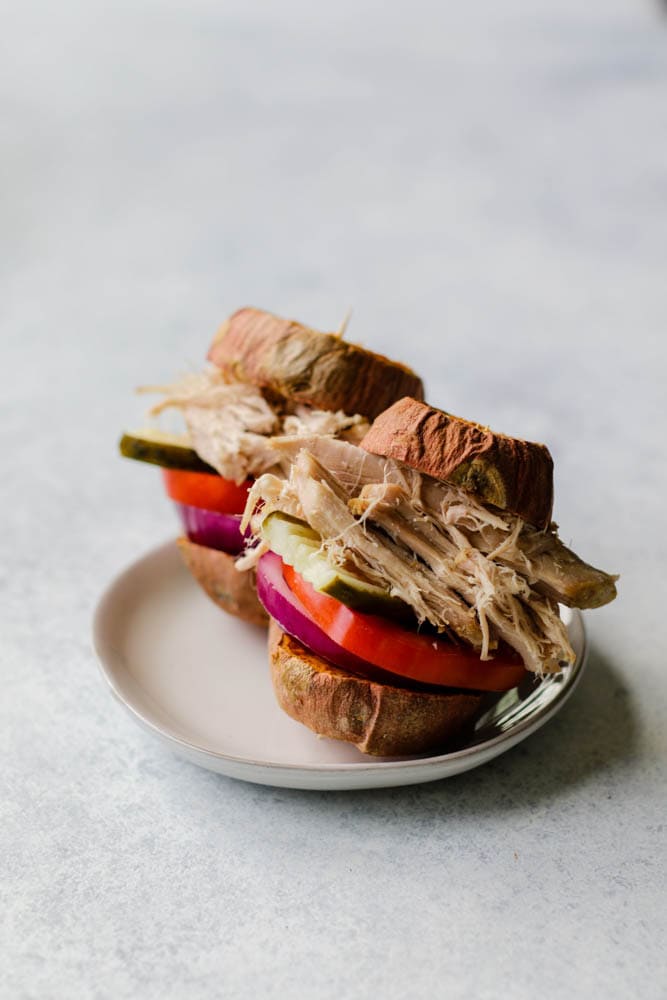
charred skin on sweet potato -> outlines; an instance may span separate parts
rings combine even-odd
[[[269,618],[256,595],[256,571],[240,572],[235,568],[236,556],[193,543],[184,537],[180,537],[177,543],[186,566],[211,600],[228,613],[245,621],[259,625],[267,625]]]
[[[398,687],[357,676],[333,665],[312,653],[272,621],[269,627],[269,658],[274,689],[279,704],[286,713],[319,735],[352,743],[363,753],[379,756],[411,755],[438,749],[450,742],[472,723],[486,703],[486,696],[477,692],[440,692]]]
[[[320,409],[359,414],[371,420],[398,399],[406,395],[423,399],[423,384],[418,375],[408,367],[346,341],[336,334],[319,332],[294,321],[280,318],[260,309],[244,308],[233,314],[217,332],[207,357],[231,379],[249,383],[288,399],[293,403],[304,403]]]
[[[540,529],[549,528],[553,505],[553,461],[546,445],[509,437],[492,431],[488,428],[452,415],[414,399],[406,398],[398,401],[377,418],[361,443],[361,447],[375,454],[390,457],[436,479],[448,481],[478,497],[481,501],[512,513]]]

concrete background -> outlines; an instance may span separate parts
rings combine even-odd
[[[627,0],[373,3],[148,2],[63,3],[14,3],[4,7],[1,56],[0,437],[6,472],[0,478],[0,743],[3,753],[0,841],[1,996],[10,998],[407,997],[488,998],[665,997],[666,709],[665,620],[667,129],[667,21],[657,4]],[[622,574],[618,602],[586,617],[593,648],[590,672],[564,712],[531,740],[478,771],[425,787],[352,794],[297,793],[235,783],[176,760],[120,712],[98,676],[89,626],[97,596],[115,572],[175,530],[155,474],[116,458],[116,438],[141,413],[132,388],[198,366],[220,320],[243,304],[255,304],[330,329],[354,306],[350,335],[425,372],[432,402],[506,432],[547,441],[556,461],[556,515],[564,538],[592,562]]]

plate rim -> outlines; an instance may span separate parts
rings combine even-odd
[[[258,768],[278,772],[338,775],[358,775],[398,771],[403,774],[462,760],[482,754],[488,760],[488,754],[500,746],[509,749],[543,726],[560,710],[576,689],[587,666],[589,655],[589,643],[582,613],[577,609],[570,609],[572,620],[581,635],[581,652],[572,666],[571,674],[549,704],[529,718],[521,720],[508,730],[481,742],[441,754],[389,760],[365,760],[358,762],[334,763],[284,763],[243,757],[202,746],[170,731],[149,718],[121,692],[112,671],[107,665],[103,650],[104,642],[101,623],[107,608],[127,577],[131,577],[148,562],[177,552],[176,541],[172,538],[146,551],[114,575],[97,600],[92,619],[92,637],[98,668],[116,701],[120,703],[139,725],[163,741],[172,744],[191,759],[199,756],[233,764],[241,769],[253,770]]]

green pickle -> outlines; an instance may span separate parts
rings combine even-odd
[[[195,451],[179,437],[151,430],[134,433],[124,433],[118,447],[122,455],[129,458],[166,468],[217,474],[215,469],[201,459]]]
[[[347,570],[330,565],[321,550],[321,538],[306,522],[275,510],[267,516],[261,525],[261,535],[271,549],[290,565],[317,591],[332,597],[354,610],[403,622],[410,622],[413,618],[412,612],[404,602],[392,596],[387,589],[378,586]]]

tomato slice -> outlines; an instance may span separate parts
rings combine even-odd
[[[216,474],[163,468],[162,473],[167,494],[172,500],[187,505],[225,514],[239,514],[243,512],[252,480],[247,480],[239,485]]]
[[[518,685],[525,676],[526,672],[519,655],[507,649],[496,654],[493,660],[482,661],[474,651],[459,647],[437,636],[416,633],[384,618],[355,611],[333,598],[318,592],[288,565],[283,563],[283,572],[286,582],[318,626],[347,651],[384,670],[421,683],[486,691],[506,691]]]

